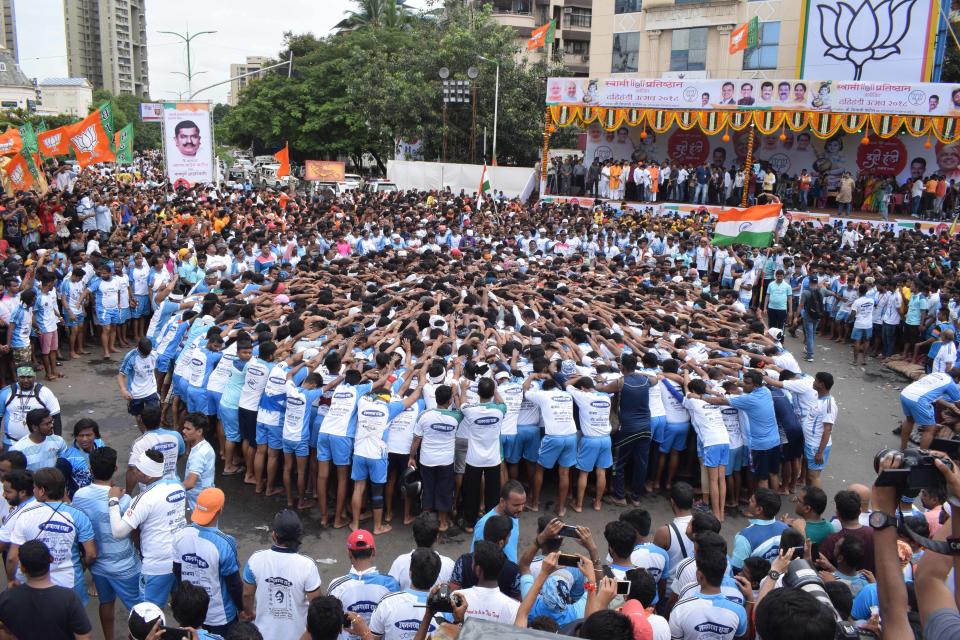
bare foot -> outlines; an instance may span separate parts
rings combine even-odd
[[[245,484],[256,485],[256,481],[254,477],[251,475],[246,475],[243,481]]]
[[[372,512],[368,511],[364,512],[361,512],[360,516],[359,517],[359,521],[362,522],[366,521],[372,518]]]
[[[557,516],[563,518],[566,514],[566,507],[564,506],[562,507],[557,507],[556,512]]]
[[[416,519],[415,517],[411,516],[409,517],[405,517],[403,521],[403,525],[407,526],[411,525]]]
[[[536,513],[540,511],[539,505],[527,504],[524,507],[525,510]]]
[[[393,516],[392,512],[389,514],[385,513],[383,517],[383,522],[388,523],[392,522]]]
[[[273,488],[266,490],[265,496],[267,497],[271,497],[283,493],[283,489]]]
[[[312,507],[316,504],[315,500],[307,498],[302,499],[298,502],[297,509],[300,510],[308,509]]]
[[[347,526],[348,522],[337,519],[334,523],[333,528],[336,529],[341,529]]]
[[[601,511],[602,507],[602,504],[600,500],[595,500],[593,504],[593,509],[596,511]]]
[[[265,491],[265,487],[259,484],[257,484],[255,491],[257,494],[261,494]]]
[[[322,514],[320,519],[319,524],[321,528],[325,528],[327,527],[329,523],[329,519],[327,514]]]
[[[360,525],[357,523],[350,522],[349,527],[351,531],[355,531],[359,529]]]
[[[379,528],[374,528],[374,535],[382,535],[388,533],[393,530],[391,525],[383,523]]]
[[[575,505],[571,505],[571,509],[575,512],[578,513],[582,513],[582,505],[578,505],[574,504]]]

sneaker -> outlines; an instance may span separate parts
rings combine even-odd
[[[806,362],[813,362],[814,360],[815,359],[811,356],[807,356],[804,358]]]

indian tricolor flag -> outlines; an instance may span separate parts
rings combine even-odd
[[[491,184],[487,174],[487,165],[484,163],[480,181],[479,189],[477,195],[477,210],[479,211],[482,201],[483,195],[491,191]]]
[[[719,213],[712,243],[717,246],[725,246],[735,244],[743,244],[755,247],[769,247],[773,241],[782,207],[780,203],[754,206],[743,210],[730,210]]]

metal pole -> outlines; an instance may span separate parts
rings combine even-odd
[[[190,45],[191,39],[189,36],[189,31],[186,40],[187,77],[188,87],[188,94],[192,93],[192,79],[191,60],[191,56]]]
[[[447,124],[447,103],[445,99],[443,103],[442,118],[443,121],[442,126],[442,160],[445,164],[447,160],[447,147],[448,143]]]
[[[495,167],[497,164],[497,142],[498,120],[499,83],[499,70],[500,66],[498,61],[496,65],[495,92],[495,101],[494,124],[492,147],[492,163]]]
[[[476,164],[476,134],[477,112],[477,90],[476,79],[471,80],[472,90],[472,113],[471,136],[470,159],[471,164]]]
[[[212,88],[222,85],[237,79],[262,74],[262,72],[278,67],[292,65],[292,57],[291,60],[283,62],[256,70],[235,76],[214,84],[206,86],[190,94],[188,100],[191,99],[200,93]],[[290,77],[290,73],[288,70],[288,78]]]
[[[192,40],[196,37],[201,35],[218,33],[216,30],[209,30],[195,33],[191,35],[187,30],[185,34],[169,31],[159,31],[158,33],[166,34],[175,36],[183,40],[186,44],[187,64],[187,71],[186,76],[188,84],[188,94],[192,94],[192,70],[192,63],[190,45]]]
[[[482,155],[485,162],[487,155],[487,128],[488,127],[484,126],[483,134]]]

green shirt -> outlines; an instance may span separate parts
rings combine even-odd
[[[817,522],[807,522],[805,526],[805,536],[814,544],[819,544],[830,535],[836,532],[835,531],[832,524],[826,520],[821,520]]]

